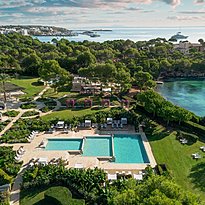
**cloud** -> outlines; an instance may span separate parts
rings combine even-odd
[[[186,21],[190,21],[197,20],[201,19],[202,21],[203,17],[195,16],[168,16],[167,19],[171,20]]]
[[[154,2],[163,2],[167,4],[175,7],[181,4],[181,0],[15,0],[1,0],[0,3],[0,9],[5,8],[25,7],[40,6],[51,7],[55,6],[70,7],[91,8],[111,7],[116,6],[114,8],[120,7],[124,7],[125,8],[130,4],[150,4]],[[202,0],[197,0],[197,2],[204,1]]]
[[[205,10],[200,10],[196,11],[182,11],[177,13],[192,15],[193,14],[194,16],[194,14],[198,15],[203,14],[201,15],[205,14]]]
[[[203,0],[195,0],[195,3],[198,4],[203,4],[205,1]]]

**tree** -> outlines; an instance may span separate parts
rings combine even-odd
[[[42,67],[39,68],[39,74],[42,79],[46,81],[53,81],[53,85],[52,85],[56,91],[58,89],[56,88],[61,88],[64,86],[69,86],[71,83],[72,78],[69,72],[64,69],[60,67],[59,63],[55,60],[47,60],[43,62]]]
[[[95,63],[96,62],[96,58],[91,52],[87,51],[88,52],[81,53],[80,56],[79,54],[77,58],[77,62],[79,66],[80,67],[88,67],[90,65]]]
[[[6,89],[5,85],[8,80],[9,82],[10,76],[9,75],[4,73],[0,73],[0,76],[1,88],[4,95],[4,101],[6,104],[7,98],[6,93]]]
[[[21,65],[24,69],[26,73],[33,76],[34,75],[38,75],[38,69],[40,66],[42,61],[40,57],[38,57],[35,53],[33,54],[27,55],[22,61]]]
[[[139,88],[141,90],[144,88],[146,88],[146,82],[150,80],[152,80],[152,78],[151,74],[150,74],[147,72],[140,71],[134,74],[135,82],[135,83]]]

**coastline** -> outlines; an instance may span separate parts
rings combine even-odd
[[[166,82],[182,81],[194,81],[192,80],[200,81],[204,81],[205,80],[205,76],[201,77],[202,76],[197,77],[195,76],[192,76],[188,77],[171,77],[161,78],[161,81]]]

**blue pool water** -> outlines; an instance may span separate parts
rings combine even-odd
[[[86,139],[83,152],[83,156],[112,156],[112,142],[111,137],[86,137]]]
[[[115,135],[114,136],[114,145],[115,159],[115,163],[149,163],[149,160],[145,149],[141,138],[139,135],[121,134],[117,134]]]
[[[81,139],[48,139],[48,142],[46,146],[45,150],[79,150],[81,149],[83,140]]]

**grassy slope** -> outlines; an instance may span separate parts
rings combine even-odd
[[[25,191],[21,191],[20,200],[20,205],[51,205],[50,203],[44,200],[44,194],[47,190],[49,188],[37,188],[39,189]],[[75,204],[79,204],[79,205],[81,204],[82,205],[84,200],[71,199],[74,200]],[[61,191],[60,189],[58,190]],[[60,188],[60,186],[58,187]],[[69,202],[68,204],[70,204]]]
[[[22,96],[27,97],[31,97],[37,94],[42,90],[43,90],[44,86],[35,85],[36,81],[37,83],[38,78],[29,78],[25,79],[11,79],[11,81],[10,82],[17,85],[22,87],[26,89],[23,91],[27,93],[26,94]]]
[[[182,145],[176,138],[176,132],[172,132],[170,133],[166,132],[162,126],[158,125],[155,129],[152,136],[147,136],[150,142],[154,155],[156,159],[157,163],[165,163],[170,171],[175,181],[185,189],[200,195],[205,202],[205,190],[204,186],[205,182],[205,153],[199,150],[200,145],[201,146],[205,144],[199,141],[191,145]],[[190,154],[196,153],[196,152],[200,153],[204,158],[197,160],[193,160]],[[196,167],[196,171],[192,171],[190,170]],[[203,170],[199,169],[199,165],[201,167],[202,164]],[[191,178],[190,173],[192,176]]]
[[[97,110],[92,110],[89,108],[87,109],[78,109],[70,110],[72,109],[64,110],[56,111],[50,114],[44,116],[41,118],[45,120],[49,120],[49,119],[57,117],[61,119],[71,119],[75,116],[76,117],[78,117],[90,114],[101,111],[106,111],[110,109],[108,108]]]

